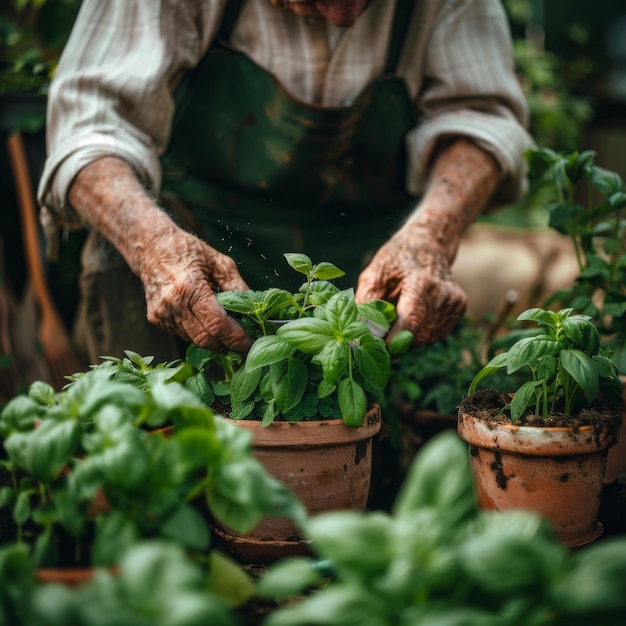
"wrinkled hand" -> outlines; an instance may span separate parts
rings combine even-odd
[[[390,332],[389,338],[402,329],[410,330],[414,335],[413,345],[418,346],[434,342],[448,335],[465,312],[467,301],[466,294],[451,277],[445,249],[426,231],[418,231],[414,229],[409,232],[400,231],[381,247],[359,277],[355,298],[360,303],[375,299],[382,299],[395,304],[398,318]]]
[[[216,290],[247,290],[248,286],[241,277],[232,258],[220,253],[201,240],[183,230],[177,230],[148,255],[142,264],[140,274],[145,290],[148,320],[159,327],[201,347],[222,353],[228,350],[246,352],[252,344],[252,339],[246,332],[226,311],[217,301]]]

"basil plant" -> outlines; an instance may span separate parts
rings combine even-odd
[[[289,421],[312,419],[342,419],[348,426],[357,427],[361,425],[371,400],[384,390],[391,373],[391,354],[399,354],[408,348],[412,340],[411,332],[401,331],[388,343],[383,339],[396,317],[395,306],[379,300],[357,305],[353,289],[341,290],[330,282],[345,273],[330,262],[315,264],[305,254],[287,253],[285,257],[291,268],[305,276],[305,281],[296,294],[276,287],[261,291],[230,291],[217,294],[220,304],[236,318],[256,340],[246,356],[231,352],[222,356],[192,345],[187,352],[187,362],[206,373],[206,383],[200,393],[211,407],[216,403],[233,419],[258,419],[265,427],[280,416]]]
[[[524,382],[516,389],[510,405],[511,421],[517,421],[529,411],[544,418],[558,411],[573,416],[593,403],[598,398],[618,404],[622,403],[622,384],[619,373],[608,352],[600,347],[600,335],[590,316],[572,314],[573,310],[569,308],[556,312],[539,308],[531,308],[518,315],[518,321],[530,321],[538,324],[538,333],[523,337],[517,341],[506,351],[495,356],[477,373],[470,385],[468,393],[472,394],[482,380],[502,368],[510,375],[523,369],[530,373],[531,379]]]

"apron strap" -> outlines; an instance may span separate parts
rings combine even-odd
[[[228,0],[222,17],[222,21],[217,36],[217,38],[223,42],[229,42],[232,31],[236,23],[242,6],[243,0]]]
[[[384,74],[395,74],[410,21],[412,12],[415,4],[414,0],[396,0],[396,6],[394,18],[392,26],[392,32]]]

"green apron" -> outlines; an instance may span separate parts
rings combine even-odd
[[[414,0],[398,0],[385,72],[356,98],[351,107],[323,108],[301,102],[289,94],[272,75],[243,54],[229,48],[227,43],[242,1],[229,0],[217,39],[198,66],[184,77],[175,95],[177,103],[171,142],[163,159],[163,197],[173,206],[182,207],[183,218],[207,243],[236,260],[241,275],[253,290],[276,286],[296,290],[303,278],[289,268],[282,254],[286,252],[305,252],[316,263],[330,260],[347,273],[335,283],[342,288],[355,286],[358,274],[369,258],[396,228],[412,200],[405,190],[406,163],[405,136],[416,123],[413,106],[403,80],[394,75]],[[103,355],[122,356],[125,349],[155,357],[155,363],[181,357],[187,344],[147,323],[145,300],[140,282],[123,264],[102,272],[85,273],[81,278],[81,297],[74,338],[92,364]],[[103,244],[93,232],[87,246]]]
[[[339,287],[355,286],[358,274],[371,254],[397,229],[400,218],[412,200],[405,190],[406,164],[405,136],[417,121],[404,81],[393,76],[414,1],[399,0],[394,21],[394,32],[384,75],[365,89],[349,107],[322,108],[297,100],[269,73],[244,54],[231,50],[227,43],[241,3],[230,1],[214,46],[177,90],[177,109],[170,146],[163,160],[163,191],[188,207],[202,226],[202,234],[212,246],[234,258],[242,276],[254,290],[272,286],[296,288],[301,280],[287,265],[282,253],[299,251],[308,254],[314,262],[332,261],[347,273]]]

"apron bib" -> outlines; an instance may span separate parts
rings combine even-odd
[[[413,2],[399,1],[394,22],[394,31],[385,74],[367,87],[349,107],[322,108],[301,101],[290,95],[272,75],[242,53],[229,49],[227,42],[241,3],[230,1],[215,45],[177,90],[178,105],[170,144],[163,161],[163,192],[187,207],[202,226],[202,236],[214,247],[234,258],[244,279],[253,290],[277,286],[295,289],[300,280],[284,261],[283,252],[305,252],[315,262],[332,261],[347,273],[337,284],[341,287],[356,286],[358,274],[372,254],[397,228],[399,221],[413,200],[405,190],[406,164],[405,136],[416,122],[412,103],[403,80],[393,76]]]

